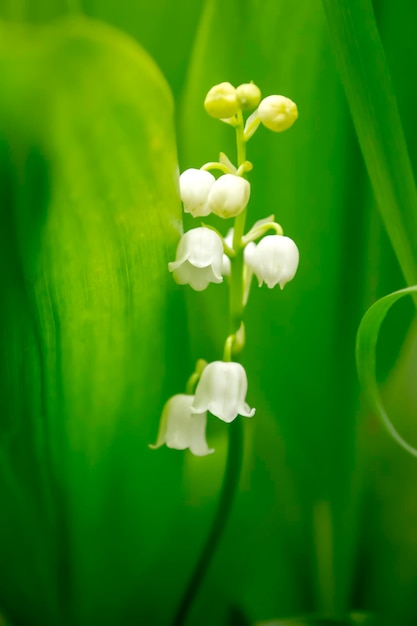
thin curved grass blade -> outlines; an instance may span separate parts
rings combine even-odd
[[[356,357],[358,373],[361,384],[369,400],[370,405],[375,414],[379,418],[389,434],[401,447],[413,456],[417,457],[417,448],[411,445],[399,434],[387,413],[383,404],[378,385],[376,374],[376,348],[381,325],[390,309],[400,298],[417,293],[417,286],[413,286],[392,293],[379,300],[370,307],[362,319],[358,330],[356,344]]]

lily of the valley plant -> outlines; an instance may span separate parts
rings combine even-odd
[[[159,432],[154,449],[162,446],[182,450],[188,448],[194,455],[203,456],[214,452],[207,444],[205,432],[208,412],[224,422],[231,423],[237,416],[252,417],[256,411],[245,402],[248,385],[245,369],[237,360],[244,346],[245,336],[243,317],[253,277],[256,277],[260,286],[264,283],[271,289],[278,284],[281,289],[293,278],[298,268],[299,252],[293,240],[283,234],[283,228],[270,216],[257,222],[245,233],[245,228],[252,186],[246,177],[254,166],[246,158],[246,144],[261,125],[275,132],[281,132],[289,128],[298,117],[297,106],[289,99],[280,95],[271,95],[261,100],[261,90],[253,83],[242,84],[236,88],[226,82],[215,86],[208,92],[204,104],[209,115],[235,128],[237,143],[237,161],[235,165],[222,151],[218,160],[184,171],[180,177],[180,193],[185,212],[197,219],[213,214],[226,220],[234,220],[224,236],[214,228],[200,224],[182,235],[178,244],[175,261],[169,263],[169,269],[178,285],[187,284],[196,291],[204,290],[212,283],[221,283],[226,276],[229,289],[229,325],[222,359],[209,363],[199,359],[184,392],[170,398],[163,409]],[[254,111],[245,118],[244,113]]]

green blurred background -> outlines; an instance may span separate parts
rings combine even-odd
[[[175,251],[182,220],[177,187],[178,171],[216,159],[221,149],[234,159],[234,132],[206,115],[201,103],[213,83],[256,81],[264,94],[281,93],[296,101],[301,116],[291,130],[279,136],[260,129],[250,143],[248,157],[253,163],[250,223],[272,213],[299,246],[301,262],[296,279],[283,290],[254,289],[246,314],[247,345],[243,359],[249,378],[249,403],[257,408],[256,418],[244,422],[245,444],[244,465],[237,499],[223,539],[188,620],[194,625],[240,625],[315,612],[338,617],[351,610],[376,612],[390,623],[407,626],[417,623],[417,463],[394,445],[362,402],[355,367],[355,335],[362,315],[375,300],[405,284],[373,196],[334,59],[325,14],[319,0],[209,0],[202,2],[83,0],[80,6],[59,0],[2,0],[0,32],[0,606],[12,626],[169,624],[201,548],[215,509],[227,452],[227,425],[211,419],[207,437],[217,453],[205,459],[168,449],[150,451],[146,444],[155,441],[161,409],[167,397],[182,390],[196,358],[219,359],[224,339],[227,289],[213,285],[201,294],[175,285],[166,268]],[[384,324],[378,354],[379,373],[387,406],[405,437],[416,443],[416,339],[411,302],[400,302]],[[412,163],[417,163],[415,2],[383,0],[373,4],[395,87]]]

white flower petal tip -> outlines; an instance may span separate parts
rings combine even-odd
[[[156,449],[165,444],[169,448],[180,450],[189,449],[196,456],[205,456],[214,452],[214,449],[210,449],[207,444],[205,433],[206,429],[207,415],[206,411],[198,414],[193,413],[192,406],[194,399],[194,395],[178,394],[170,398],[166,403],[163,410],[156,444],[149,444],[150,449]]]
[[[207,198],[210,190],[216,180],[214,176],[208,171],[191,168],[184,171],[180,177],[180,193],[181,199],[184,205],[184,211],[191,214],[194,217],[200,217],[209,215],[210,210],[207,204]]]
[[[250,183],[242,177],[231,174],[226,174],[219,177],[210,189],[207,200],[207,205],[210,211],[216,215],[223,218],[230,218],[239,215],[246,207],[249,201],[250,195]]]
[[[255,413],[255,409],[249,407],[245,400],[248,384],[245,370],[241,364],[232,362],[215,361],[206,366],[197,387],[194,402],[192,408],[195,412],[209,411],[214,415],[223,421],[229,423],[233,421],[239,414],[246,417],[252,417]]]
[[[222,274],[223,266],[223,244],[221,239],[217,233],[210,229],[203,227],[199,227],[186,232],[181,238],[178,245],[176,253],[176,260],[168,264],[169,271],[173,273],[173,277],[178,284],[189,284],[195,291],[202,291],[207,287],[209,283],[221,283],[223,280]]]
[[[298,268],[299,262],[299,252],[297,247],[293,240],[285,236],[275,235],[267,235],[254,247],[247,252],[249,244],[245,250],[245,261],[248,266],[253,272],[257,278],[260,286],[265,282],[268,287],[271,288],[278,284],[282,290],[286,283],[293,279]]]

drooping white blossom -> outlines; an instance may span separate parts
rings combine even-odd
[[[215,449],[209,449],[207,444],[205,432],[206,431],[207,413],[203,412],[197,414],[193,413],[192,406],[194,399],[194,395],[178,394],[170,398],[166,403],[163,409],[157,440],[155,444],[148,446],[152,449],[156,449],[165,444],[169,448],[180,450],[189,448],[192,453],[197,456],[204,456],[212,453]]]
[[[180,177],[180,193],[181,199],[184,205],[184,211],[195,217],[206,216],[211,212],[207,205],[207,198],[210,190],[216,179],[210,172],[193,168],[184,171]]]
[[[226,174],[219,177],[212,186],[209,192],[207,200],[207,205],[210,211],[216,215],[223,218],[230,218],[239,215],[246,207],[249,201],[250,195],[250,183],[245,179],[240,176],[230,174]]]
[[[210,282],[217,283],[221,283],[223,279],[222,274],[223,248],[223,244],[219,235],[211,229],[203,227],[199,227],[188,231],[182,236],[179,242],[176,253],[176,260],[168,264],[169,271],[173,273],[173,277],[178,284],[189,284],[194,290],[199,291],[204,290]]]
[[[246,417],[252,417],[256,411],[253,407],[252,410],[245,401],[248,384],[245,370],[241,364],[233,362],[214,361],[216,362],[209,363],[203,371],[199,382],[196,389],[192,410],[198,413],[208,411],[223,421],[229,423],[233,421],[239,414]]]
[[[297,247],[293,240],[285,236],[275,235],[267,235],[256,245],[249,244],[245,250],[245,262],[250,269],[256,276],[260,286],[265,282],[269,288],[273,288],[278,283],[281,289],[293,278],[297,270],[299,262],[299,252]]]

